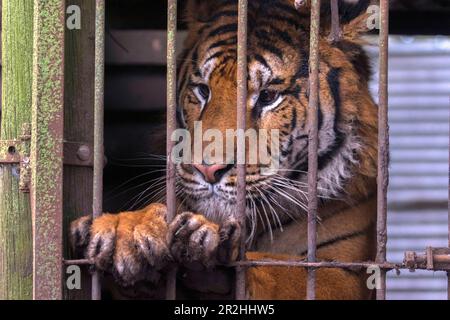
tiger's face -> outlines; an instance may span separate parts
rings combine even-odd
[[[261,128],[268,131],[279,130],[279,169],[266,174],[261,163],[248,164],[246,178],[248,216],[265,224],[282,223],[288,219],[301,216],[306,206],[308,155],[308,108],[309,12],[300,13],[294,8],[293,1],[249,1],[248,66],[248,95],[246,117],[246,127],[259,132]],[[352,37],[352,26],[350,22],[343,29],[345,38],[338,44],[329,44],[326,31],[320,41],[320,90],[319,123],[319,194],[324,199],[340,196],[349,192],[348,184],[359,172],[368,175],[374,174],[376,150],[376,109],[367,88],[369,70],[365,54]],[[204,21],[191,21],[189,33],[184,53],[180,60],[178,90],[178,125],[194,134],[195,122],[201,122],[203,132],[209,129],[219,130],[226,138],[226,130],[236,130],[237,103],[237,6],[235,1],[217,1],[218,5],[211,5]],[[176,165],[182,198],[191,210],[203,213],[210,219],[219,221],[235,215],[237,168],[231,163],[201,163]],[[261,147],[247,144],[247,158],[250,148]]]

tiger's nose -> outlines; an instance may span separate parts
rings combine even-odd
[[[194,164],[193,166],[197,171],[201,173],[205,180],[209,183],[213,184],[219,182],[222,177],[234,166],[232,165],[224,165],[220,164],[208,165],[201,164],[203,165],[198,165]]]

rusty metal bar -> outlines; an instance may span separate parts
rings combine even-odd
[[[33,216],[33,298],[39,300],[62,299],[62,260],[63,256],[62,247],[63,239],[62,235],[63,161],[63,137],[64,77],[64,40],[65,18],[65,1],[57,0],[34,0],[34,36],[33,69],[32,114],[32,135],[31,148],[32,180],[31,205]]]
[[[244,132],[246,128],[247,92],[247,38],[248,0],[239,0],[238,5],[238,34],[237,57],[237,130]],[[242,232],[240,248],[240,260],[244,261],[245,257],[247,233],[246,226],[246,166],[245,162],[246,146],[245,140],[241,141],[238,138],[237,151],[237,180],[237,188],[236,211],[240,220],[241,228]],[[246,299],[246,269],[240,266],[236,266],[236,287],[235,295],[237,300],[242,300]],[[242,161],[245,163],[240,163]]]
[[[403,263],[393,263],[387,261],[383,263],[370,262],[352,262],[324,261],[310,262],[303,260],[277,260],[273,259],[251,260],[239,261],[223,266],[230,267],[235,267],[239,266],[245,268],[261,266],[296,267],[309,268],[309,267],[318,268],[341,268],[355,270],[359,270],[366,269],[371,266],[377,266],[381,269],[390,270],[430,270],[430,265],[433,265],[432,270],[436,271],[440,270],[445,271],[450,270],[450,248],[436,248],[428,247],[423,254],[412,251],[406,251]],[[88,265],[93,264],[93,261],[86,259],[78,260],[63,260],[64,265]]]
[[[166,190],[167,220],[168,222],[172,221],[176,214],[176,201],[175,168],[175,164],[172,160],[172,150],[174,146],[174,143],[171,138],[173,132],[176,128],[176,80],[176,44],[177,22],[177,0],[168,0],[167,42],[167,139],[167,151],[166,149],[167,161]],[[176,276],[177,268],[174,266],[170,268],[167,274],[166,295],[166,299],[171,300],[175,300],[176,296]]]
[[[94,85],[95,89],[94,96],[94,150],[93,205],[93,218],[97,218],[102,214],[103,198],[103,179],[104,157],[104,60],[105,6],[105,0],[96,0],[95,19],[95,72]],[[94,272],[92,276],[92,288],[91,294],[93,300],[101,300],[101,286],[98,272]]]
[[[377,266],[381,269],[389,270],[393,270],[410,269],[402,264],[398,264],[386,262],[387,263],[380,264],[369,262],[354,262],[356,263],[348,262],[336,262],[324,261],[314,262],[300,261],[296,261],[274,260],[269,259],[265,260],[249,260],[236,262],[230,265],[235,266],[242,266],[246,268],[253,267],[290,267],[313,268],[317,269],[324,268],[335,268],[348,269],[358,271],[373,266]],[[417,267],[416,269],[425,269],[423,268]]]
[[[427,247],[425,254],[419,254],[413,251],[406,251],[404,257],[403,266],[409,269],[423,269],[436,271],[437,270],[450,270],[450,248],[439,248]]]
[[[307,258],[308,262],[312,263],[316,261],[316,224],[318,204],[317,196],[318,158],[318,115],[319,93],[319,40],[320,18],[320,10],[321,0],[313,0],[311,4],[310,52],[309,65],[309,97],[308,120],[309,129],[308,162],[308,206],[307,229],[308,247]],[[315,300],[315,284],[316,280],[314,268],[309,268],[307,279],[307,300]]]
[[[389,0],[380,0],[380,24],[379,47],[380,52],[379,71],[379,90],[378,127],[378,156],[377,197],[377,246],[376,263],[386,263],[387,229],[387,193],[389,180],[388,163],[389,138],[388,117],[388,47],[389,25]],[[377,289],[376,300],[385,300],[386,296],[386,272],[381,271],[381,288]]]
[[[89,259],[83,259],[65,260],[64,258],[63,263],[65,265],[93,265],[94,263],[95,262]]]
[[[337,262],[321,261],[317,262],[295,261],[273,260],[253,260],[241,261],[231,264],[231,266],[242,266],[246,268],[262,266],[285,267],[292,267],[313,268],[317,269],[324,268],[337,268],[348,269],[358,271],[366,269],[372,266],[376,266],[385,271],[394,270],[428,270],[426,262],[426,254],[421,255],[416,255],[415,265],[409,265],[406,263],[396,263],[386,262],[382,263],[370,262]],[[436,265],[433,270],[436,271],[446,271],[450,270],[450,255],[434,255],[434,262]]]
[[[330,38],[330,42],[334,43],[339,41],[341,37],[341,33],[339,17],[339,9],[338,0],[330,0],[331,12],[331,30],[329,40]]]

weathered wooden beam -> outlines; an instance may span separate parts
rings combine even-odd
[[[33,218],[33,299],[62,299],[62,225],[63,169],[64,83],[64,43],[65,21],[65,0],[34,0],[34,7],[33,85],[32,108],[32,130],[31,153],[32,180],[31,189],[31,203]]]
[[[76,141],[91,146],[93,145],[94,110],[95,38],[95,1],[89,0],[66,0],[66,7],[74,5],[80,7],[81,29],[66,30],[65,39],[65,89],[64,112],[64,137],[66,141]],[[69,253],[68,232],[70,222],[82,216],[92,214],[92,197],[93,171],[92,167],[85,167],[66,165],[64,167],[63,201],[65,258],[75,258]],[[85,265],[82,269],[81,289],[66,290],[64,294],[65,299],[91,299],[91,281],[87,267]],[[89,151],[92,157],[93,151],[92,147]]]
[[[3,0],[2,21],[3,32],[2,43],[2,117],[0,139],[5,140],[20,140],[22,124],[30,123],[31,114],[32,88],[33,10],[33,1],[25,0]],[[19,164],[0,164],[0,299],[32,299],[32,225],[29,196],[19,190]]]

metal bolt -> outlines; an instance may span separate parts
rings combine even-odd
[[[15,146],[9,146],[8,151],[8,152],[10,155],[14,155],[16,153],[16,149]]]
[[[91,151],[88,145],[83,145],[78,148],[77,155],[78,159],[82,161],[87,161],[90,159],[91,155]]]

